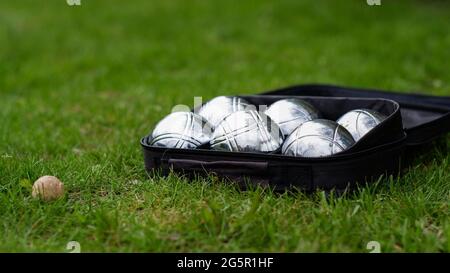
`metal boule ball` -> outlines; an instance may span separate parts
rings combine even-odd
[[[285,136],[290,135],[297,127],[303,123],[314,119],[318,119],[320,115],[318,110],[308,102],[304,100],[296,98],[285,99],[279,100],[270,105],[270,106],[265,112],[272,120],[278,124],[281,130]]]
[[[385,115],[377,111],[369,109],[356,109],[350,111],[346,113],[337,120],[337,122],[348,130],[352,135],[355,141],[357,141],[361,138],[380,123],[387,118]]]
[[[252,105],[243,98],[228,96],[220,96],[211,100],[202,106],[196,113],[203,117],[214,127],[215,127],[227,116],[232,113],[239,111],[246,110],[251,110],[247,108]]]
[[[293,131],[291,135],[288,136],[282,147],[282,153],[289,156],[308,157],[322,157],[336,154],[345,150],[352,146],[355,142],[350,133],[343,127],[333,121],[324,119],[315,119],[317,120],[308,121],[302,124]]]
[[[150,145],[159,147],[174,148],[194,149],[202,145],[210,142],[212,134],[212,129],[210,124],[203,117],[191,112],[175,112],[168,115],[157,124],[151,135]]]
[[[268,116],[255,110],[249,110],[234,112],[228,116],[215,128],[211,142],[211,148],[214,150],[228,151],[245,152],[273,152],[280,148],[283,142],[283,135],[277,124],[271,120]]]

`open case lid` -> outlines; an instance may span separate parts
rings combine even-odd
[[[431,96],[415,94],[407,94],[395,92],[389,92],[370,89],[355,88],[351,88],[328,85],[308,84],[288,87],[267,92],[261,95],[285,95],[308,96],[345,97],[378,98],[390,99],[399,103],[401,107],[402,120],[405,131],[408,135],[407,140],[407,145],[419,145],[427,143],[449,132],[450,130],[450,97],[438,96]]]

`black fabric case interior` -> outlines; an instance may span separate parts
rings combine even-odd
[[[383,91],[371,89],[345,87],[320,84],[306,84],[287,87],[263,93],[262,95],[273,95],[290,96],[294,95],[309,96],[332,97],[363,98],[382,98],[396,101],[401,107],[401,113],[403,126],[405,131],[408,135],[408,145],[419,145],[430,142],[446,133],[450,130],[450,97],[440,96],[432,96],[420,94],[415,94],[401,93],[390,91]]]
[[[322,118],[334,121],[347,112],[356,109],[370,109],[378,111],[388,118],[372,130],[346,151],[341,154],[346,154],[363,150],[379,145],[401,139],[404,135],[401,116],[398,103],[393,101],[384,99],[362,98],[328,97],[300,96],[289,95],[285,96],[275,95],[252,95],[250,96],[240,96],[256,106],[262,105],[267,106],[281,99],[294,98],[298,98],[306,101],[312,104],[321,114]]]

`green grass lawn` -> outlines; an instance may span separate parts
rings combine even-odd
[[[450,95],[450,3],[446,1],[382,1],[382,6],[370,7],[363,0],[343,1],[157,1],[81,0],[81,7],[69,7],[64,0],[32,1],[0,1],[0,251],[28,252],[39,251],[65,252],[66,243],[73,240],[80,242],[82,251],[144,252],[175,251],[365,252],[368,241],[379,241],[383,252],[450,252],[450,196],[449,149],[436,149],[425,156],[401,179],[383,179],[377,184],[341,198],[325,198],[324,194],[275,194],[259,188],[243,192],[212,179],[189,182],[180,177],[149,177],[145,173],[139,140],[176,104],[193,105],[193,96],[202,96],[206,100],[218,95],[254,93],[294,84],[314,82],[415,92],[437,95]],[[50,204],[31,199],[31,182],[46,174],[58,176],[66,185],[66,197]]]

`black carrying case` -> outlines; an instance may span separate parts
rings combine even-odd
[[[214,151],[203,148],[197,149],[168,149],[148,145],[150,136],[145,137],[141,140],[146,170],[151,175],[156,169],[166,176],[171,170],[187,175],[216,175],[245,187],[250,183],[268,186],[278,191],[293,189],[312,191],[318,189],[329,190],[334,189],[340,191],[362,183],[368,183],[378,180],[381,176],[398,175],[408,166],[416,154],[439,137],[446,139],[446,135],[450,130],[450,97],[442,97],[419,95],[412,95],[383,91],[323,85],[298,85],[255,95],[240,95],[255,105],[269,105],[276,100],[291,97],[299,97],[312,103],[322,114],[324,118],[334,120],[349,110],[360,108],[376,109],[389,117],[368,133],[349,149],[336,155],[319,158],[304,158],[287,156],[277,153],[251,153]]]

